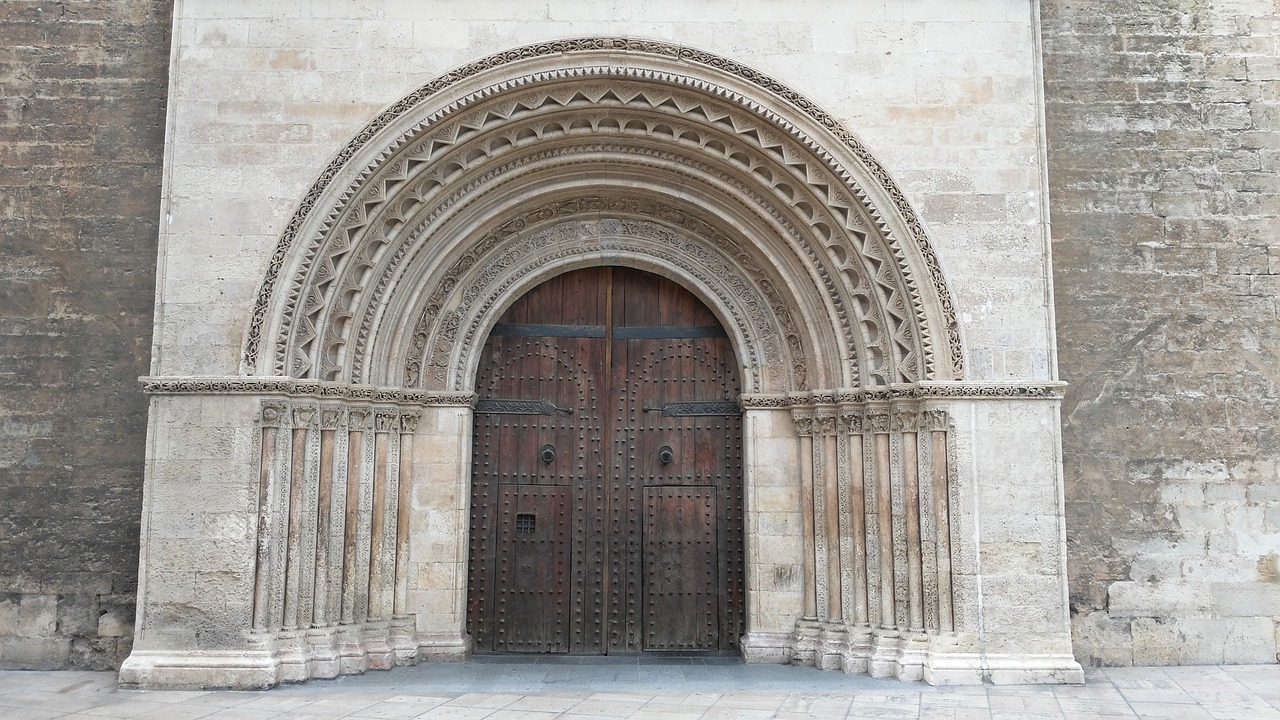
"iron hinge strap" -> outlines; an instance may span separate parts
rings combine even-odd
[[[662,416],[669,417],[710,416],[732,416],[741,414],[741,409],[737,401],[694,401],[690,402],[675,402],[667,403],[660,407],[644,407],[643,412],[661,411]]]
[[[549,416],[559,413],[570,415],[574,414],[572,409],[559,407],[547,400],[491,399],[481,399],[476,402],[475,412],[479,414],[503,414],[544,415]]]

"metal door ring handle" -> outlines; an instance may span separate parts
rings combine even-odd
[[[555,459],[555,451],[553,446],[549,444],[543,446],[540,452],[540,457],[545,464],[551,464]]]
[[[663,446],[659,452],[659,460],[663,465],[670,464],[674,458],[673,452],[670,446]]]

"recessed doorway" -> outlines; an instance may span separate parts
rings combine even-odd
[[[596,267],[566,273],[537,286],[509,308],[489,334],[478,372],[473,455],[467,626],[479,652],[596,654],[736,651],[744,626],[742,423],[737,401],[741,391],[735,353],[719,320],[696,296],[666,278],[630,268]]]

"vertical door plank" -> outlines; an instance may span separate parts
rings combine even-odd
[[[716,566],[716,488],[685,487],[649,487],[645,489],[644,560],[644,649],[662,651],[713,650],[718,648],[718,586],[716,574],[705,571]]]

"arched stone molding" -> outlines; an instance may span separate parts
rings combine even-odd
[[[746,658],[940,682],[1071,682],[1081,674],[1070,653],[1061,534],[1057,384],[967,384],[960,335],[947,283],[919,220],[888,173],[847,130],[795,91],[732,61],[665,43],[609,38],[548,43],[500,53],[444,75],[389,107],[343,147],[305,196],[274,250],[252,309],[239,376],[149,378],[144,387],[152,397],[138,620],[133,654],[121,669],[122,683],[156,687],[263,686],[470,653],[465,624],[467,510],[476,361],[490,327],[510,304],[547,277],[588,265],[627,265],[670,277],[699,296],[722,320],[742,366],[748,567]],[[989,545],[1007,559],[986,586],[980,557]],[[1001,523],[980,521],[981,498],[1003,498]],[[199,555],[201,568],[193,581],[189,558]]]
[[[452,387],[464,384],[474,375],[480,343],[502,310],[527,290],[552,275],[589,265],[612,264],[628,265],[669,276],[699,295],[720,317],[735,339],[744,368],[744,384],[750,393],[805,381],[811,348],[835,344],[831,327],[800,327],[790,310],[799,302],[777,275],[701,218],[671,206],[643,199],[595,195],[543,205],[484,234],[452,263],[442,282],[415,284],[431,292],[405,300],[415,324],[392,344],[377,365],[403,370],[409,386]]]
[[[755,265],[743,266],[721,246],[650,220],[607,216],[597,220],[568,220],[526,229],[515,243],[494,243],[450,292],[441,284],[425,302],[426,307],[413,315],[419,318],[404,350],[407,380],[415,382],[420,371],[433,375],[433,381],[450,387],[475,376],[479,348],[489,329],[507,306],[548,277],[580,267],[605,264],[623,264],[672,277],[717,311],[740,351],[746,372],[745,387],[753,392],[774,382],[763,374],[778,366],[802,374],[806,363],[804,345],[814,345],[790,317],[784,300],[777,295],[767,299],[748,278],[754,278],[769,287],[774,283],[765,270]],[[589,198],[602,204],[648,210],[663,210],[617,199]],[[438,323],[438,314],[447,306],[456,320]],[[476,250],[486,249],[483,239]]]
[[[960,339],[945,281],[919,221],[888,174],[853,136],[797,93],[744,67],[688,48],[624,39],[584,39],[526,47],[491,57],[448,74],[390,107],[345,147],[308,194],[280,241],[257,299],[245,347],[245,372],[353,382],[370,379],[367,356],[379,333],[396,333],[405,320],[382,312],[404,277],[425,277],[410,264],[430,264],[472,238],[475,223],[499,209],[544,204],[552,191],[570,196],[586,187],[629,188],[652,184],[649,190],[721,220],[721,231],[780,271],[780,281],[801,297],[824,298],[825,308],[812,308],[797,321],[840,329],[838,341],[821,349],[829,358],[800,381],[778,377],[774,392],[811,386],[858,386],[961,378],[963,369]],[[408,378],[385,378],[394,386]]]

